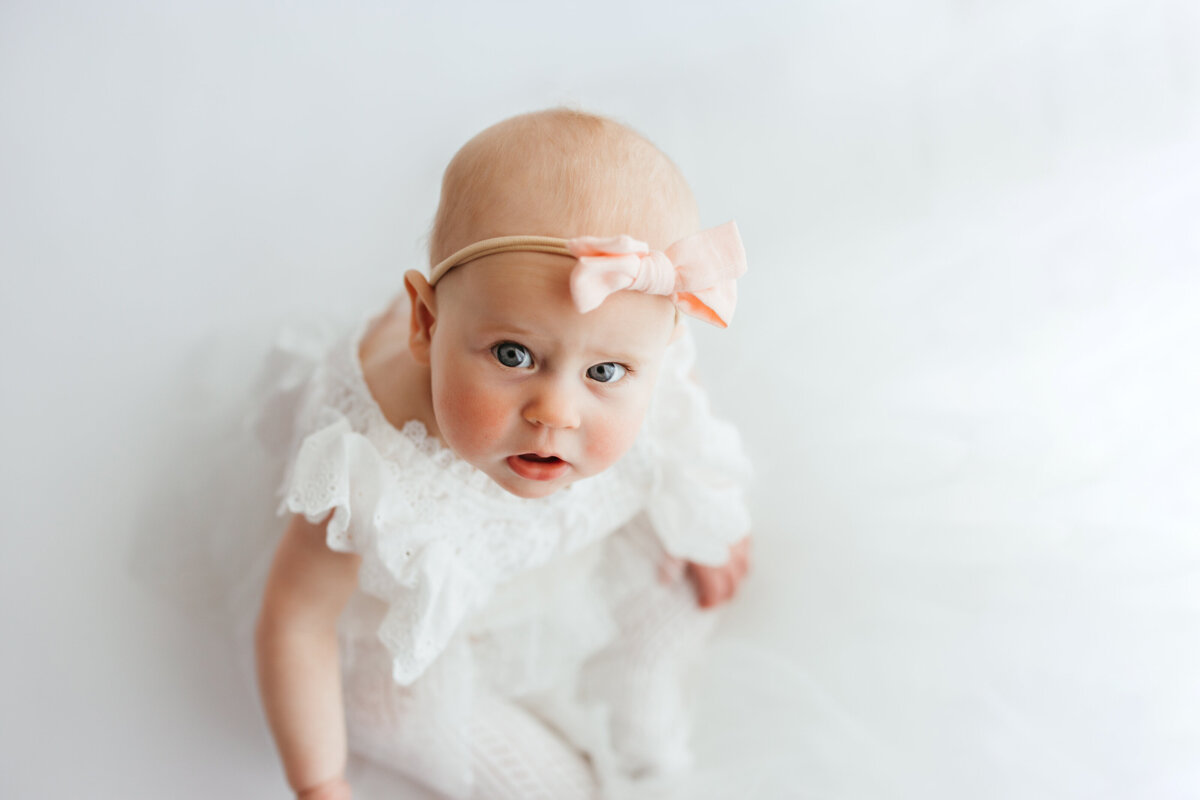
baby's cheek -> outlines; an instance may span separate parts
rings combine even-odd
[[[506,425],[509,412],[508,406],[496,392],[477,391],[471,387],[447,387],[440,402],[439,424],[448,443],[461,455],[467,457],[485,451],[501,437]]]
[[[593,429],[593,435],[588,437],[586,449],[589,458],[600,470],[609,467],[629,450],[635,440],[641,423],[641,415],[634,416],[626,415],[614,415],[599,419]]]

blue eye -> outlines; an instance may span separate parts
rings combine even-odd
[[[625,367],[614,362],[605,362],[589,367],[586,374],[588,378],[601,383],[610,383],[621,379],[625,375],[627,371]]]
[[[532,366],[532,358],[526,347],[513,342],[503,342],[492,347],[492,352],[495,357],[502,365],[512,368],[523,368]]]

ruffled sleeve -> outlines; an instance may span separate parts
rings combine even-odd
[[[447,646],[464,619],[484,605],[496,576],[480,573],[481,559],[464,558],[462,543],[434,525],[417,497],[432,490],[427,483],[413,487],[431,472],[419,447],[428,438],[419,423],[405,435],[389,426],[369,396],[357,362],[357,346],[363,327],[349,335],[336,335],[330,327],[310,331],[295,329],[282,333],[268,362],[265,379],[272,385],[256,424],[259,438],[268,449],[289,459],[281,490],[280,513],[302,514],[312,524],[326,520],[326,542],[329,549],[361,555],[359,588],[384,603],[387,610],[376,634],[392,656],[395,680],[406,685],[416,680]]]
[[[665,551],[678,558],[714,566],[729,560],[729,546],[744,537],[751,527],[743,490],[752,473],[738,432],[731,424],[714,416],[704,391],[692,377],[697,352],[690,331],[686,331],[669,348],[647,423],[647,433],[657,465],[655,484],[646,509]]]
[[[405,686],[414,682],[443,651],[465,618],[481,608],[490,592],[490,582],[462,559],[453,544],[430,524],[419,519],[400,484],[400,474],[365,435],[354,430],[346,418],[326,408],[326,424],[303,439],[292,466],[284,502],[286,509],[316,523],[328,517],[325,541],[332,550],[355,553],[363,557],[358,580],[363,591],[383,601],[388,609],[377,633],[393,658],[393,677]]]

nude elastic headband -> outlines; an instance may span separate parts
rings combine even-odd
[[[686,237],[662,251],[651,250],[648,245],[629,236],[560,238],[537,236],[509,236],[486,239],[463,248],[433,267],[429,282],[433,286],[450,270],[486,256],[516,251],[549,253],[577,258],[570,277],[572,298],[580,312],[585,313],[597,307],[613,292],[628,290],[670,297],[680,311],[720,327],[727,327],[736,305],[736,279],[746,272],[745,253],[736,224],[730,222]]]
[[[431,272],[429,282],[433,286],[448,272],[452,269],[478,259],[495,254],[516,251],[549,253],[568,256],[572,255],[568,247],[568,240],[553,237],[537,236],[505,236],[482,240],[463,248],[434,266]]]

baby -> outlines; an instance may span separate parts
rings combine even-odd
[[[429,278],[414,270],[405,275],[406,295],[331,347],[287,400],[295,420],[282,506],[293,515],[274,555],[255,634],[261,696],[291,787],[304,799],[350,797],[344,774],[348,749],[403,773],[447,797],[585,799],[664,779],[688,766],[684,673],[713,624],[708,609],[730,598],[748,567],[748,521],[740,496],[745,464],[735,432],[710,415],[704,396],[690,378],[693,347],[681,314],[727,325],[746,261],[733,224],[700,232],[694,199],[676,167],[644,138],[610,119],[555,109],[505,120],[468,141],[447,167],[432,235]]]

